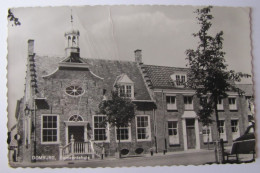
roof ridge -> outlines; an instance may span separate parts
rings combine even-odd
[[[80,57],[83,58],[85,60],[97,60],[108,61],[112,61],[125,62],[135,63],[135,61],[123,60],[107,59],[99,58],[88,58]]]
[[[161,67],[175,68],[178,69],[188,69],[190,68],[184,67],[178,67],[170,66],[156,65],[143,64],[144,66],[148,66]]]
[[[97,58],[79,57],[85,60],[98,60],[111,61],[128,62],[135,63],[135,61],[123,60],[111,59]],[[36,56],[43,57],[50,57],[61,58],[65,58],[65,57],[64,55],[52,54],[40,54],[36,53]]]

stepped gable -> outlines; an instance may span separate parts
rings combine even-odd
[[[150,79],[152,84],[153,89],[154,88],[167,89],[172,89],[176,88],[170,76],[176,72],[187,72],[188,70],[188,68],[180,68],[165,66],[147,65],[143,65],[144,68],[146,73]],[[188,89],[186,88],[177,88],[180,89]]]
[[[82,60],[89,65],[89,70],[93,72],[94,74],[104,78],[104,89],[106,89],[109,93],[112,89],[117,77],[120,75],[125,74],[134,82],[134,92],[135,100],[151,100],[150,96],[143,80],[142,75],[139,69],[138,70],[138,66],[135,62],[127,61],[112,60],[96,59],[89,59],[81,58],[81,60]],[[42,89],[41,84],[43,81],[43,76],[52,74],[53,73],[58,69],[58,63],[65,59],[63,58],[65,57],[43,56],[35,55],[35,66],[37,78],[39,85],[39,89],[38,87],[39,93]]]

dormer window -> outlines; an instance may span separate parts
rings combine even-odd
[[[187,80],[186,74],[184,73],[178,73],[171,75],[171,79],[172,79],[176,87],[184,87],[185,84]]]
[[[186,76],[184,75],[176,75],[176,84],[177,86],[181,86],[185,84],[184,83],[186,82]]]
[[[126,84],[120,84],[119,95],[122,97],[133,98],[132,95],[133,89],[132,85]]]
[[[134,97],[134,84],[132,80],[125,74],[121,74],[123,75],[118,76],[116,82],[119,87],[119,96],[133,99]]]

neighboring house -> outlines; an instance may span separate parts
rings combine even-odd
[[[255,123],[255,111],[254,102],[253,85],[251,84],[237,84],[236,86],[243,91],[244,91],[244,95],[246,100],[246,108],[248,119],[249,125],[253,125],[251,124]],[[254,128],[250,128],[252,129],[249,131],[253,132]]]
[[[159,152],[164,150],[171,151],[195,149],[202,149],[208,147],[208,143],[213,143],[217,138],[217,132],[216,121],[208,127],[203,127],[198,118],[198,112],[200,108],[199,101],[195,94],[195,91],[185,87],[184,85],[187,80],[187,68],[180,68],[163,66],[145,65],[140,61],[139,66],[142,70],[146,81],[156,102],[157,108],[155,113],[156,139],[156,143]],[[248,95],[244,95],[240,96],[237,92],[228,92],[228,97],[224,99],[220,99],[218,105],[217,105],[219,117],[220,131],[220,138],[222,138],[227,145],[231,145],[232,141],[242,135],[248,126],[247,109],[247,104],[246,99],[248,99]],[[252,96],[252,91],[248,94]],[[216,120],[214,115],[212,120]],[[248,89],[244,92],[248,93]]]
[[[11,129],[9,133],[8,131],[8,135],[10,139],[8,146],[9,154],[8,156],[9,160],[9,161],[14,162],[18,161],[17,160],[18,151],[17,147],[18,149],[17,133],[17,125],[15,124]]]
[[[172,151],[205,148],[208,141],[212,143],[216,138],[216,124],[214,123],[209,127],[203,127],[198,120],[197,112],[200,107],[194,91],[183,87],[187,79],[187,68],[182,68],[148,65],[143,65],[141,50],[135,50],[135,61],[125,61],[94,59],[85,59],[80,57],[79,34],[79,30],[72,30],[65,33],[66,57],[57,57],[41,56],[35,53],[33,40],[28,40],[28,56],[24,97],[18,102],[17,127],[20,141],[18,156],[20,161],[36,161],[63,160],[75,156],[100,157],[103,152],[107,157],[115,155],[119,137],[120,139],[120,147],[124,154],[134,155],[149,152],[151,148],[155,148],[160,153],[164,150]],[[245,117],[247,113],[244,108],[246,104],[245,98],[231,91],[228,98],[219,101],[219,112],[221,131],[221,137],[230,144],[236,138],[245,131],[248,121]],[[101,124],[106,115],[99,114],[98,104],[103,100],[111,98],[110,92],[115,89],[115,85],[120,86],[119,94],[129,98],[137,107],[136,115],[128,127],[120,128],[120,134],[116,134],[115,128]]]
[[[22,99],[21,99],[17,101],[16,107],[15,116],[17,123],[11,127],[10,131],[8,133],[8,142],[9,156],[9,160],[10,162],[14,162],[21,161],[18,159],[20,159],[19,155],[20,153],[18,152],[22,150],[18,148],[21,143],[21,137],[18,131],[19,127],[21,127],[22,123],[19,121],[20,115],[19,117],[20,113],[21,103]]]

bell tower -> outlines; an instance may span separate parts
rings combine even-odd
[[[73,26],[73,17],[71,12],[71,29],[69,31],[65,32],[65,51],[66,57],[78,57],[79,59],[80,55],[79,40],[80,33],[79,30],[74,29]]]

